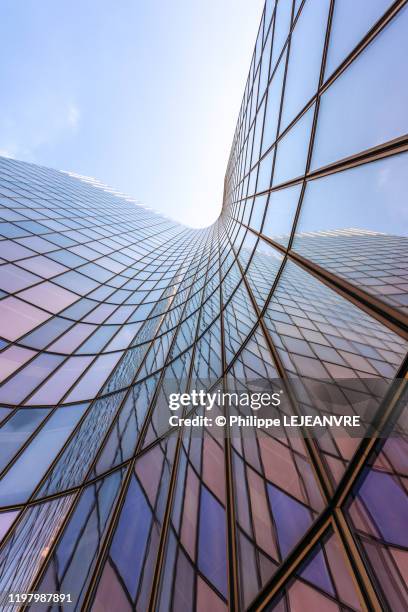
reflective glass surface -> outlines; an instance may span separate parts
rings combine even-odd
[[[407,373],[407,312],[408,303],[406,85],[404,74],[407,8],[381,0],[363,4],[347,0],[323,1],[266,0],[226,170],[221,214],[213,225],[199,231],[177,224],[96,180],[0,156],[0,591],[70,592],[73,603],[59,609],[107,611],[217,611],[254,609],[314,611],[406,610],[406,576],[406,404],[401,381]],[[168,392],[221,387],[231,392],[276,379],[290,397],[288,416],[316,412],[328,397],[309,391],[321,380],[349,414],[367,397],[378,429],[371,437],[336,436],[326,427],[318,439],[263,430],[231,428],[228,436],[216,436],[210,427],[169,429]],[[371,381],[384,385],[370,392]]]

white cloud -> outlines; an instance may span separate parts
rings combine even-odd
[[[78,106],[73,103],[71,103],[68,108],[68,112],[67,117],[68,123],[72,129],[76,130],[77,129],[80,117],[80,112]]]
[[[0,156],[3,157],[14,159],[15,159],[15,154],[9,150],[7,149],[0,149]]]
[[[0,113],[0,156],[28,161],[36,163],[37,153],[44,147],[54,146],[66,138],[74,136],[78,129],[81,113],[76,103],[69,98],[63,101],[54,95],[48,94],[42,94],[41,96],[32,98],[30,105],[23,105],[8,113]]]

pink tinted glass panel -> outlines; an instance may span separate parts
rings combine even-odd
[[[45,282],[22,292],[18,295],[36,305],[41,306],[54,313],[59,312],[79,299],[79,296],[47,281]]]
[[[24,334],[38,326],[50,317],[49,313],[43,311],[14,297],[9,297],[0,302],[0,336],[8,340],[15,340]]]
[[[100,356],[77,384],[65,400],[67,402],[75,402],[84,399],[92,398],[96,395],[100,388],[107,378],[120,358],[123,353],[114,353],[112,354]]]
[[[0,289],[9,293],[21,290],[32,285],[41,280],[41,278],[27,271],[23,270],[12,264],[6,264],[0,268]]]
[[[91,362],[93,357],[71,357],[55,372],[30,399],[28,403],[35,405],[41,404],[48,405],[56,404],[64,395]]]
[[[20,263],[21,266],[28,270],[45,278],[49,278],[62,273],[68,269],[59,263],[55,262],[48,258],[43,256],[38,256],[26,260]]]
[[[22,347],[16,346],[10,346],[4,351],[0,355],[0,381],[2,381],[6,378],[22,365],[28,361],[32,357],[36,354],[36,352]]]
[[[97,327],[93,325],[79,323],[70,329],[61,337],[49,347],[50,351],[69,353],[75,350]]]

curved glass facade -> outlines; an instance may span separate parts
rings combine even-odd
[[[179,225],[92,179],[0,157],[0,372],[0,592],[69,593],[73,603],[40,603],[42,609],[113,610],[210,610],[343,611],[407,609],[407,446],[404,425],[408,289],[406,192],[408,87],[403,77],[407,43],[408,12],[404,2],[334,0],[270,0],[265,5],[226,173],[222,213],[210,228],[195,230]],[[211,428],[169,430],[168,394],[172,390],[249,388],[258,380],[279,380],[288,392],[293,415],[317,408],[324,399],[310,392],[316,380],[335,388],[350,415],[360,398],[368,396],[376,434],[360,439],[333,436],[328,427],[318,439],[252,430],[215,437]],[[383,382],[375,394],[368,383]]]

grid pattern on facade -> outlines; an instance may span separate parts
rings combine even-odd
[[[223,208],[219,220],[207,229],[195,230],[179,225],[95,180],[0,157],[0,509],[0,591],[72,592],[74,609],[111,610],[320,610],[325,611],[404,610],[408,605],[406,566],[406,444],[404,379],[408,365],[406,200],[408,144],[406,118],[408,90],[402,75],[407,49],[408,10],[404,1],[359,3],[348,0],[266,0],[225,177]],[[253,431],[244,436],[239,430],[220,440],[209,428],[170,435],[165,419],[168,392],[220,385],[228,391],[248,387],[256,380],[282,379],[289,392],[294,415],[314,408],[316,401],[307,386],[320,379],[339,393],[351,412],[356,397],[369,396],[379,435],[361,440],[333,437],[328,429],[319,440]],[[381,380],[383,391],[373,398],[368,380]]]

